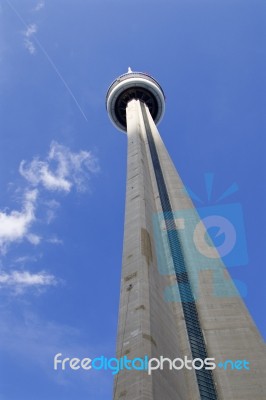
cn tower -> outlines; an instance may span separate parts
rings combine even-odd
[[[150,376],[146,370],[123,369],[115,376],[113,400],[266,400],[265,348],[259,333],[215,247],[205,244],[211,242],[207,232],[174,166],[157,129],[165,111],[165,94],[157,81],[146,73],[134,72],[129,68],[128,72],[118,77],[109,87],[106,98],[106,106],[110,119],[117,129],[127,134],[128,145],[126,203],[118,332],[116,356],[120,359],[125,356],[129,359],[148,357],[158,359],[162,357],[166,359],[162,367],[153,370]],[[195,360],[195,368],[170,369],[167,360],[178,359]],[[213,358],[218,365],[212,370],[200,364],[207,358]],[[202,253],[206,258],[206,264],[202,263]],[[182,141],[180,137],[179,147],[182,152]]]

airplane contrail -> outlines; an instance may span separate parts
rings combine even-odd
[[[33,32],[32,36],[35,42],[42,52],[57,75],[65,87],[75,103],[81,113],[86,121],[88,122],[88,120],[84,112],[75,96],[67,83],[63,77],[55,64],[43,46]],[[21,15],[9,0],[5,0],[9,7],[10,7],[20,20],[28,31],[29,27]]]

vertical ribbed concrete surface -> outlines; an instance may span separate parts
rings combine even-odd
[[[140,101],[131,99],[127,107],[128,160],[127,169],[126,210],[124,232],[124,241],[117,346],[117,358],[126,356],[131,359],[144,356],[157,357],[163,356],[171,359],[187,357],[191,358],[191,352],[182,305],[178,298],[178,287],[165,237],[160,237],[161,228],[156,231],[156,220],[160,227],[162,209],[147,138]],[[182,230],[180,238],[184,257],[195,296],[199,319],[209,357],[214,357],[217,362],[229,359],[245,359],[250,362],[250,371],[226,371],[217,368],[213,373],[218,400],[266,400],[265,377],[263,362],[265,367],[265,348],[260,336],[243,303],[236,291],[220,258],[213,258],[211,268],[198,265],[197,254],[191,246],[191,238],[186,235],[184,224],[195,226],[201,222],[167,152],[147,107],[146,108],[149,124],[158,154],[173,212],[177,216],[176,227]],[[195,372],[185,369],[178,371],[170,371],[167,367],[162,370],[155,370],[150,377],[146,371],[131,371],[124,369],[115,378],[113,400],[201,400]],[[203,246],[204,227],[193,239],[199,249]]]

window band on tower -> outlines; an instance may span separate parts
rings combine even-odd
[[[178,232],[175,225],[174,217],[167,189],[163,175],[156,147],[144,103],[140,100],[140,104],[150,152],[161,203],[165,222],[167,230],[168,241],[177,280],[188,336],[193,360],[199,358],[203,360],[208,357],[204,338],[200,323],[196,305],[188,275],[181,244]],[[218,400],[217,394],[213,378],[212,371],[208,370],[204,367],[200,370],[195,370],[201,400]]]

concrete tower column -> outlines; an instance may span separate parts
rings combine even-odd
[[[236,400],[262,400],[266,398],[265,375],[263,368],[265,361],[265,348],[261,338],[224,265],[215,248],[206,248],[206,231],[164,145],[156,126],[164,114],[164,93],[159,84],[149,75],[130,71],[112,83],[107,94],[107,110],[112,121],[118,129],[128,133],[128,147],[126,203],[117,349],[117,358],[126,357],[131,360],[147,356],[151,358],[190,359],[214,358],[217,363],[228,360],[245,360],[250,362],[250,370],[246,369],[217,368],[211,371],[206,368],[171,370],[166,359],[163,369],[157,369],[150,375],[145,371],[123,369],[115,376],[113,400],[201,400],[205,399]],[[203,266],[201,254],[207,251],[210,262]]]

